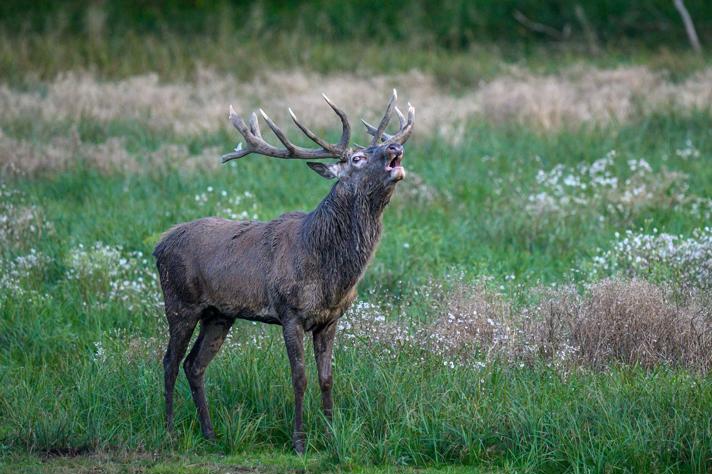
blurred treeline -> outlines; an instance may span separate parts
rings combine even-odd
[[[583,0],[402,0],[395,2],[376,0],[333,1],[329,0],[295,1],[278,0],[215,2],[204,0],[155,1],[147,0],[64,1],[42,0],[3,0],[0,4],[0,30],[5,34],[99,35],[113,37],[129,34],[148,35],[217,35],[229,33],[251,38],[261,35],[305,35],[316,41],[349,41],[396,42],[414,47],[435,47],[460,51],[479,43],[517,44],[563,42],[596,43],[602,47],[624,44],[648,47],[677,47],[687,44],[687,35],[672,0]],[[712,0],[686,0],[686,4],[703,44],[712,39]]]

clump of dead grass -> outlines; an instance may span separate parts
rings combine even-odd
[[[321,99],[319,92],[325,92],[353,116],[374,120],[381,112],[391,88],[398,87],[402,97],[417,106],[419,134],[438,133],[456,140],[463,122],[472,117],[480,117],[493,122],[518,122],[549,130],[582,125],[622,122],[665,107],[709,110],[712,99],[712,69],[704,70],[681,83],[672,83],[662,74],[643,67],[622,67],[613,69],[574,68],[559,74],[541,75],[516,70],[456,96],[438,84],[433,76],[415,71],[403,74],[362,77],[351,74],[319,75],[298,70],[267,72],[247,83],[209,69],[198,70],[192,82],[171,83],[161,82],[156,74],[151,74],[115,81],[100,81],[90,74],[69,72],[59,76],[42,90],[18,90],[0,83],[0,120],[6,121],[24,117],[48,121],[73,120],[84,117],[105,121],[121,118],[141,121],[152,127],[171,130],[180,134],[195,134],[227,127],[226,113],[229,102],[243,114],[262,106],[280,123],[289,123],[288,105],[315,128],[336,128],[337,119]]]
[[[216,169],[219,163],[220,150],[214,147],[206,148],[198,154],[192,154],[185,144],[162,144],[157,150],[143,153],[131,153],[127,150],[125,138],[111,137],[101,143],[83,142],[75,129],[65,136],[55,136],[48,143],[42,144],[13,138],[3,134],[0,129],[0,172],[8,174],[34,175],[64,170],[82,163],[103,173],[121,172],[126,173],[135,173],[147,169],[161,169],[180,166],[182,170],[201,169]]]
[[[605,279],[588,285],[582,293],[572,286],[541,288],[534,290],[537,302],[522,308],[516,306],[485,283],[470,284],[460,280],[448,290],[438,287],[434,311],[439,316],[427,323],[389,320],[378,307],[368,303],[360,303],[346,315],[340,326],[347,342],[383,346],[388,354],[394,354],[405,346],[439,356],[446,366],[472,365],[483,366],[495,360],[521,366],[542,362],[564,371],[578,366],[601,370],[617,364],[637,365],[646,368],[658,366],[675,366],[706,374],[712,367],[712,313],[709,299],[699,294],[683,302],[675,300],[669,288],[639,279]]]
[[[712,313],[703,303],[703,297],[691,298],[685,302],[675,301],[669,288],[639,279],[605,279],[589,285],[582,296],[570,291],[550,291],[531,313],[528,331],[539,344],[539,353],[552,354],[570,350],[569,363],[603,369],[615,364],[637,365],[649,368],[659,365],[682,367],[706,373],[712,366]]]
[[[706,372],[712,365],[712,323],[709,312],[695,307],[682,307],[675,304],[661,287],[645,281],[635,279],[630,281],[618,280],[605,280],[590,287],[571,328],[571,341],[578,349],[578,357],[588,365],[598,368],[605,367],[613,363],[634,364],[650,367],[660,364],[686,367]]]

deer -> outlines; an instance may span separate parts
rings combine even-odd
[[[238,221],[209,217],[176,225],[163,234],[154,250],[169,331],[169,340],[163,361],[166,426],[169,433],[173,432],[173,393],[179,369],[196,326],[200,323],[199,334],[183,363],[204,438],[215,440],[207,403],[204,382],[205,369],[219,351],[233,324],[238,319],[280,325],[290,366],[294,401],[294,426],[292,445],[297,454],[304,454],[303,403],[306,385],[304,342],[305,333],[311,332],[324,414],[327,420],[332,419],[332,358],[337,322],[357,296],[356,287],[376,249],[382,233],[382,215],[394,192],[396,184],[405,178],[403,146],[413,132],[415,108],[408,103],[407,118],[395,104],[398,95],[394,89],[378,127],[362,120],[371,139],[369,147],[351,144],[351,128],[347,115],[322,93],[325,100],[341,121],[342,131],[338,144],[329,143],[301,123],[289,108],[289,114],[299,130],[319,147],[309,148],[295,145],[261,108],[260,115],[284,148],[275,146],[263,139],[257,117],[253,111],[247,123],[230,105],[228,119],[246,141],[221,158],[223,164],[252,154],[282,159],[337,159],[329,163],[308,161],[307,165],[322,177],[336,180],[330,191],[311,212],[288,212],[271,221]],[[392,135],[385,132],[394,110],[399,120],[399,130]]]

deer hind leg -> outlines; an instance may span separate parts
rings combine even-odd
[[[166,427],[169,432],[173,431],[173,421],[174,415],[173,411],[174,389],[179,369],[180,364],[185,354],[189,342],[196,325],[199,318],[199,314],[186,308],[170,307],[167,304],[166,313],[169,324],[169,330],[170,336],[168,346],[163,360],[164,370],[165,397],[166,417]]]
[[[303,425],[303,402],[306,385],[306,378],[304,362],[304,350],[303,345],[304,331],[301,325],[295,322],[292,322],[283,324],[283,336],[285,341],[288,357],[290,362],[295,401],[295,414],[293,440],[293,447],[298,454],[303,454],[305,449]]]
[[[204,374],[208,365],[219,351],[233,323],[230,319],[219,317],[210,317],[201,321],[201,331],[194,345],[184,363],[184,369],[190,385],[192,395],[197,408],[202,433],[208,439],[214,439],[215,435],[210,418],[205,394],[204,381]]]

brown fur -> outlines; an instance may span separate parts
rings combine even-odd
[[[201,332],[184,365],[199,414],[202,431],[206,437],[214,437],[206,402],[203,381],[205,368],[216,354],[235,319],[244,319],[282,325],[291,366],[296,408],[294,445],[297,452],[303,452],[302,403],[305,387],[303,337],[305,332],[312,331],[325,413],[331,416],[331,360],[336,322],[356,298],[356,286],[375,250],[381,234],[381,216],[401,175],[394,179],[389,164],[395,156],[402,156],[402,148],[398,143],[371,147],[354,153],[361,161],[349,159],[332,165],[310,164],[319,174],[340,178],[314,211],[288,213],[270,222],[239,222],[215,218],[205,218],[175,226],[164,235],[154,251],[164,296],[170,339],[164,360],[167,418],[168,427],[173,428],[173,390],[180,362],[196,325],[201,322]]]

